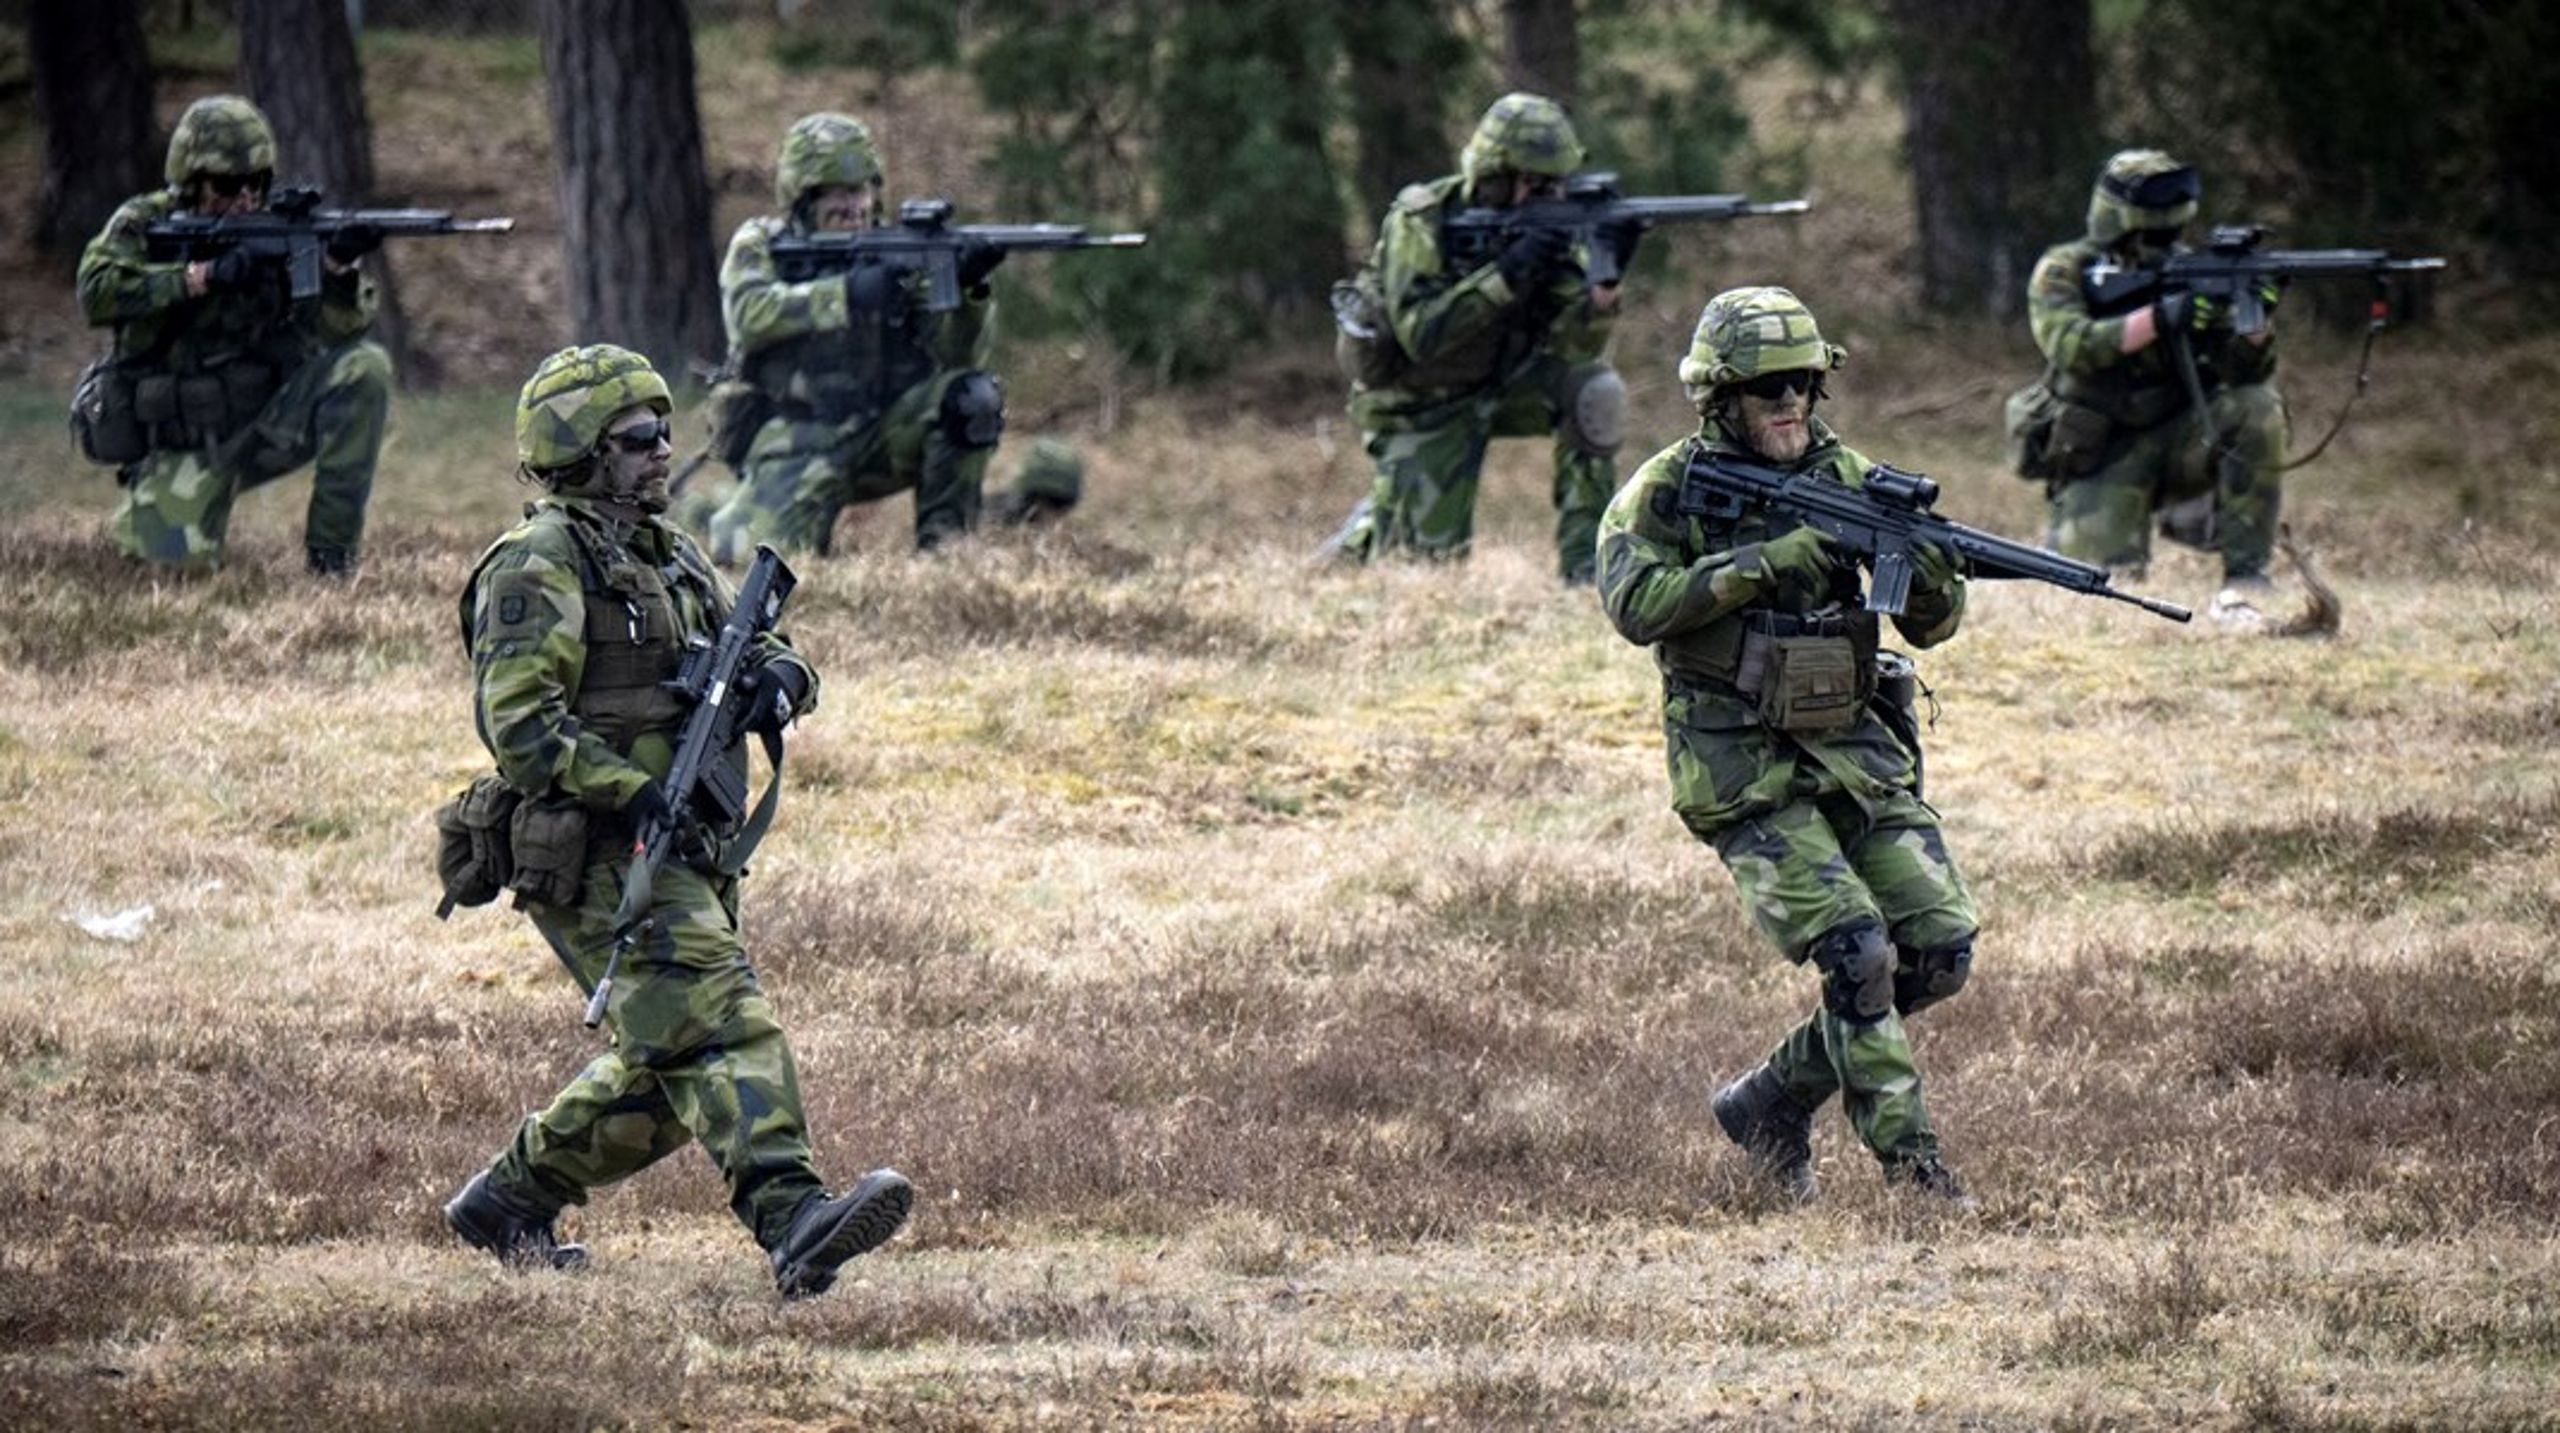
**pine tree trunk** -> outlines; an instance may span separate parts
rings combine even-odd
[[[31,239],[39,250],[60,257],[75,256],[124,199],[158,186],[162,144],[152,114],[152,78],[137,0],[31,0],[26,9],[27,41],[36,112],[44,133],[41,179]]]
[[[1357,150],[1357,185],[1368,217],[1376,218],[1404,186],[1449,171],[1456,151],[1448,133],[1442,78],[1464,62],[1466,51],[1450,27],[1439,0],[1344,0],[1338,18],[1350,64],[1349,92]]]
[[[1504,0],[1503,9],[1506,50],[1506,76],[1511,89],[1542,95],[1572,109],[1578,96],[1579,48],[1575,0]]]
[[[2078,232],[2089,177],[2103,157],[2095,152],[2095,93],[2089,0],[1892,0],[1891,13],[1905,94],[1906,137],[1917,211],[1919,277],[1923,304],[1939,311],[2013,320],[2023,311],[2025,281],[2041,248]]]
[[[378,201],[370,131],[362,87],[362,75],[344,0],[239,0],[236,13],[240,31],[239,81],[274,126],[279,147],[277,182],[318,187],[332,207],[352,207]],[[409,387],[433,387],[440,375],[432,359],[414,348],[393,276],[390,246],[365,261],[376,281],[379,302],[372,336],[389,350],[399,380]]]
[[[672,383],[682,380],[692,360],[715,361],[722,341],[712,240],[712,210],[696,99],[694,55],[684,0],[541,0],[539,21],[560,196],[572,337],[579,343],[612,342],[644,353]]]

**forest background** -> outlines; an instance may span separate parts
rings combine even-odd
[[[2547,1426],[2560,1336],[2554,739],[2560,736],[2555,149],[2543,140],[2560,20],[2537,5],[1845,0],[676,4],[486,0],[0,2],[0,189],[24,197],[0,265],[0,1413],[13,1426],[1301,1424]],[[1789,283],[1854,352],[1829,411],[1861,449],[1940,476],[1957,517],[2032,537],[2040,495],[2004,472],[1998,403],[2037,366],[2015,310],[2034,253],[2075,232],[2097,162],[2121,144],[2161,144],[2204,165],[2207,219],[2269,221],[2288,245],[2369,244],[2453,261],[2378,348],[2375,387],[2330,455],[2289,479],[2289,514],[2348,602],[2332,640],[2237,643],[2041,589],[1982,588],[1964,637],[1932,654],[1931,790],[1987,915],[1975,986],[1919,1024],[1933,1103],[1983,1210],[1957,1217],[1892,1200],[1828,1118],[1817,1206],[1770,1205],[1702,1112],[1812,995],[1750,932],[1719,869],[1666,812],[1650,664],[1548,575],[1543,444],[1498,448],[1469,564],[1318,574],[1304,560],[1367,482],[1332,366],[1325,300],[1397,184],[1447,171],[1474,115],[1514,85],[1569,98],[1594,155],[1635,189],[1813,196],[1812,214],[1648,239],[1614,353],[1635,395],[1629,465],[1694,422],[1670,373],[1705,296],[1737,282]],[[427,811],[479,768],[450,608],[462,572],[516,508],[507,407],[535,358],[570,339],[630,342],[674,369],[717,358],[716,248],[769,194],[780,130],[818,107],[874,123],[897,197],[946,193],[967,217],[1147,228],[1147,250],[1009,263],[1000,354],[1018,439],[1055,432],[1085,450],[1091,496],[1070,525],[922,563],[902,552],[903,502],[848,516],[835,559],[809,565],[794,624],[831,679],[748,899],[749,940],[794,1032],[826,1167],[895,1162],[928,1194],[911,1231],[826,1299],[784,1308],[692,1155],[572,1216],[601,1266],[583,1280],[510,1278],[444,1233],[440,1202],[592,1048],[552,959],[511,913],[431,919]],[[166,128],[192,97],[241,89],[278,116],[287,169],[349,197],[517,216],[516,234],[394,246],[403,378],[362,577],[327,589],[295,576],[301,479],[244,500],[232,566],[205,582],[137,576],[106,547],[107,476],[74,460],[59,414],[96,340],[69,302],[68,261],[113,203],[156,184]],[[2298,447],[2351,391],[2364,291],[2296,285],[2281,317]],[[2146,584],[2198,602],[2213,573],[2173,550]]]

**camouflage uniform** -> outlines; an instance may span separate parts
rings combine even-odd
[[[476,727],[504,779],[528,799],[583,808],[590,821],[576,902],[524,905],[551,946],[591,990],[608,960],[642,792],[667,774],[686,709],[663,684],[677,672],[687,642],[714,638],[733,600],[733,590],[688,537],[652,516],[616,518],[575,484],[554,482],[555,491],[485,552],[463,592],[459,611],[474,667]],[[822,1186],[809,1152],[791,1048],[741,942],[736,868],[717,835],[701,837],[662,868],[653,886],[648,937],[622,960],[606,1015],[613,1044],[525,1124],[479,1182],[519,1218],[545,1230],[557,1211],[698,1139],[728,1182],[733,1212],[773,1251]],[[638,402],[667,413],[667,388],[638,356],[606,345],[554,354],[529,382],[519,408],[518,439],[530,471],[544,471],[592,450],[609,416]],[[815,705],[817,675],[783,638],[763,637],[754,669],[788,666],[800,676],[799,711]]]
[[[1700,430],[1646,461],[1616,495],[1601,521],[1599,591],[1605,611],[1626,639],[1652,647],[1664,679],[1663,715],[1674,810],[1723,859],[1756,926],[1793,961],[1812,961],[1825,975],[1824,1003],[1777,1044],[1760,1076],[1800,1119],[1838,1090],[1857,1133],[1892,1173],[1936,1168],[1937,1142],[1901,1016],[1955,991],[1968,971],[1976,911],[1916,784],[1917,738],[1879,699],[1866,702],[1847,725],[1828,731],[1781,731],[1764,718],[1745,655],[1764,637],[1839,634],[1869,664],[1879,636],[1876,619],[1862,610],[1857,570],[1844,560],[1818,589],[1772,568],[1762,549],[1795,527],[1749,509],[1730,519],[1681,509],[1683,469],[1698,452],[1754,457],[1724,396],[1728,385],[1767,372],[1835,367],[1841,354],[1821,340],[1810,314],[1783,288],[1733,290],[1709,302],[1681,376],[1704,417]],[[1923,570],[1895,627],[1916,647],[1932,647],[1957,631],[1966,601],[1962,576]],[[1789,467],[1856,487],[1871,465],[1813,418],[1810,447]]]
[[[186,209],[199,176],[268,177],[276,149],[265,118],[244,99],[224,95],[198,101],[183,114],[167,152],[167,189],[129,199],[83,251],[76,290],[90,324],[115,327],[113,353],[127,378],[174,380],[177,394],[202,393],[208,401],[151,423],[152,452],[119,470],[124,495],[113,521],[113,536],[124,553],[147,561],[206,569],[219,564],[235,496],[312,463],[316,468],[304,533],[308,560],[317,571],[343,571],[357,556],[387,413],[391,368],[384,349],[365,339],[376,303],[372,283],[358,268],[326,272],[320,300],[297,308],[288,301],[281,271],[258,275],[248,287],[188,297],[185,262],[156,262],[147,257],[145,226]]]
[[[1623,438],[1625,389],[1603,357],[1614,316],[1595,307],[1576,252],[1536,293],[1517,294],[1494,263],[1460,267],[1444,252],[1442,221],[1453,210],[1471,206],[1484,181],[1506,175],[1562,177],[1577,169],[1585,155],[1563,110],[1550,100],[1513,93],[1489,109],[1462,154],[1461,173],[1406,187],[1382,220],[1374,258],[1388,326],[1407,363],[1387,386],[1354,385],[1348,407],[1376,469],[1372,489],[1336,541],[1343,554],[1365,560],[1401,547],[1435,557],[1461,556],[1470,544],[1477,489],[1490,440],[1553,434],[1555,535],[1560,571],[1569,581],[1589,581],[1599,515],[1615,482],[1614,455]]]
[[[752,438],[741,472],[742,484],[709,521],[713,552],[722,562],[738,562],[760,542],[789,551],[823,549],[841,508],[914,489],[916,544],[923,549],[976,527],[982,484],[1003,425],[1000,384],[982,368],[994,302],[984,283],[965,290],[958,309],[936,314],[923,307],[924,277],[870,265],[796,284],[780,280],[770,250],[775,237],[808,228],[807,201],[820,188],[867,186],[874,197],[872,223],[879,226],[883,170],[869,131],[849,116],[819,112],[794,123],[782,144],[774,193],[782,214],[749,219],[734,235],[719,278],[733,367],[771,403],[771,413]]]
[[[2193,338],[2198,375],[2206,396],[2210,448],[2199,442],[2187,394],[2166,337],[2128,355],[2121,348],[2129,312],[2095,312],[2087,294],[2094,275],[2166,258],[2175,248],[2137,249],[2143,231],[2173,230],[2193,218],[2193,200],[2152,210],[2133,204],[2129,191],[2145,180],[2183,169],[2164,153],[2136,150],[2112,157],[2092,193],[2085,237],[2047,250],[2029,279],[2028,302],[2033,336],[2049,365],[2049,384],[2062,403],[2079,407],[2093,435],[2056,453],[2050,491],[2051,543],[2072,557],[2113,566],[2138,566],[2148,560],[2152,515],[2173,508],[2167,533],[2220,551],[2227,581],[2256,579],[2272,554],[2280,506],[2279,471],[2288,437],[2285,405],[2273,382],[2275,344],[2244,341],[2225,326]]]

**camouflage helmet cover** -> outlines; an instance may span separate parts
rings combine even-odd
[[[521,391],[516,408],[516,437],[519,460],[526,469],[538,473],[566,467],[594,450],[608,421],[618,412],[643,403],[664,417],[672,412],[670,389],[644,356],[612,344],[565,348],[543,359]]]
[[[877,188],[885,184],[885,170],[876,144],[868,128],[860,120],[837,112],[816,112],[795,121],[783,139],[776,168],[775,193],[777,206],[787,214],[812,190],[834,186],[853,187],[867,184]]]
[[[2106,246],[2133,232],[2148,229],[2174,229],[2184,226],[2197,213],[2200,185],[2195,170],[2157,149],[2131,149],[2118,152],[2106,162],[2093,188],[2086,219],[2087,238]]]
[[[218,95],[197,100],[184,111],[171,137],[163,170],[168,184],[179,187],[198,174],[242,176],[273,172],[276,162],[276,145],[271,125],[251,101],[235,95]]]
[[[1492,174],[1515,173],[1562,178],[1581,167],[1586,154],[1563,107],[1549,98],[1516,91],[1497,100],[1484,114],[1461,154],[1461,171],[1470,189]]]
[[[1689,351],[1678,366],[1678,376],[1693,404],[1703,409],[1717,388],[1768,373],[1799,369],[1832,370],[1845,361],[1845,350],[1824,341],[1808,308],[1790,291],[1782,287],[1762,286],[1727,290],[1710,299],[1701,313]]]

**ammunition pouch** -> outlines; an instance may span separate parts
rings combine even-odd
[[[1354,277],[1336,282],[1328,296],[1336,324],[1335,355],[1338,368],[1349,382],[1365,387],[1380,388],[1392,385],[1407,369],[1406,357],[1394,336],[1375,266],[1365,266]]]
[[[78,449],[89,462],[118,468],[144,458],[150,450],[148,429],[135,416],[135,381],[122,370],[112,355],[104,355],[90,363],[80,376],[70,405],[69,425]]]
[[[579,904],[584,887],[591,819],[585,807],[569,797],[548,795],[521,801],[516,807],[508,831],[513,867],[507,886],[518,894],[519,904],[571,908]]]
[[[764,388],[742,380],[730,379],[715,384],[707,396],[712,428],[712,448],[715,457],[734,471],[742,471],[757,433],[778,408]]]
[[[1924,799],[1925,764],[1921,745],[1918,702],[1925,689],[1918,678],[1916,664],[1902,652],[1881,651],[1876,654],[1874,688],[1869,704],[1881,723],[1901,742],[1913,761],[1913,794]]]
[[[2043,377],[2011,393],[2004,406],[2004,430],[2011,441],[2013,470],[2019,477],[2032,480],[2049,480],[2056,476],[2050,464],[2049,451],[2053,428],[2063,405]]]
[[[509,887],[514,873],[510,827],[520,802],[519,793],[499,776],[492,774],[482,776],[434,813],[438,836],[436,863],[443,894],[436,911],[439,919],[447,918],[455,907],[486,905]]]
[[[2044,457],[2047,478],[2065,480],[2083,476],[2101,466],[2116,426],[2103,411],[2089,405],[2057,399],[2054,416],[2047,430]]]
[[[1856,725],[1875,687],[1876,627],[1872,618],[1839,614],[1800,617],[1786,614],[1756,613],[1748,617],[1733,681],[1738,690],[1757,701],[1759,717],[1768,727],[1791,734],[1837,731]]]

